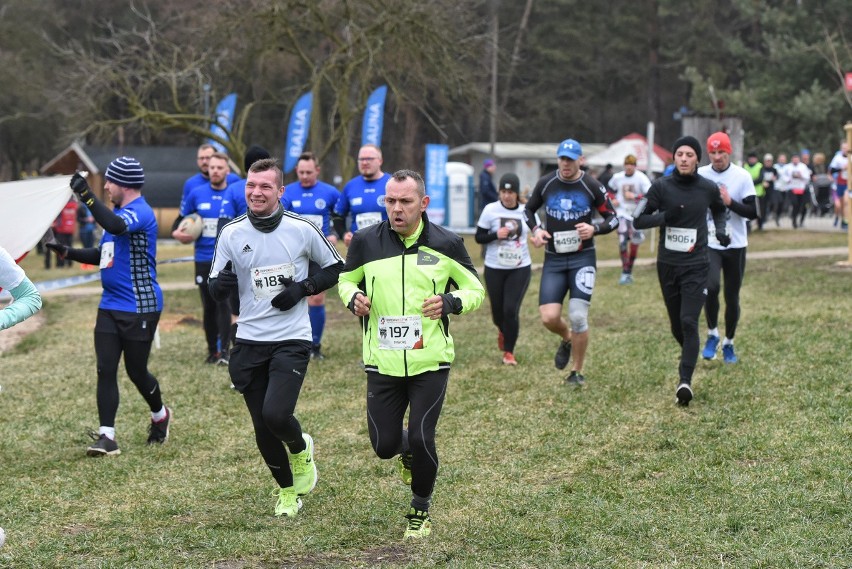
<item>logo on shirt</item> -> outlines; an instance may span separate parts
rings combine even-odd
[[[315,200],[315,205],[316,209],[321,210],[325,209],[326,207],[326,202],[323,198],[319,198]]]
[[[418,251],[417,261],[417,265],[437,265],[440,259],[436,256],[422,251]]]
[[[242,252],[245,253],[249,253],[253,251],[253,250],[248,243],[243,247]]]

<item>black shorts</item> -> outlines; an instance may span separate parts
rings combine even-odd
[[[542,272],[539,297],[539,305],[550,304],[564,304],[565,297],[570,292],[570,298],[591,301],[595,283],[596,269],[596,257],[595,248],[572,253],[546,253]]]
[[[157,312],[140,314],[114,310],[98,309],[94,333],[114,334],[125,340],[148,342],[153,341],[154,336],[161,313]]]
[[[230,353],[229,362],[229,373],[235,389],[241,393],[257,389],[265,389],[270,382],[276,382],[284,376],[291,375],[297,376],[303,380],[310,360],[311,341],[301,340],[287,340],[279,343],[267,344],[248,343],[238,340]]]

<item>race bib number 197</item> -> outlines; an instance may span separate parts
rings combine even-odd
[[[422,349],[424,347],[423,343],[422,334],[421,317],[416,315],[408,316],[388,316],[380,317],[378,323],[378,341],[380,349],[397,350]]]

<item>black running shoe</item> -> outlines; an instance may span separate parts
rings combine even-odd
[[[312,345],[310,355],[310,359],[313,360],[320,361],[325,359],[325,356],[322,354],[320,345]]]
[[[121,452],[115,440],[111,439],[104,434],[99,434],[95,432],[90,432],[89,434],[95,442],[88,447],[86,452],[87,456],[93,457],[106,456],[112,456],[119,455]]]
[[[218,353],[213,353],[209,354],[205,360],[205,364],[217,364],[220,359],[220,353],[216,352]]]
[[[162,444],[168,439],[170,423],[172,416],[171,410],[166,405],[166,417],[160,421],[155,421],[152,419],[149,428],[149,435],[147,441],[147,445],[156,444]]]
[[[565,341],[561,341],[554,358],[555,367],[560,370],[565,368],[570,360],[571,350],[571,340]]]
[[[684,382],[679,384],[676,390],[676,394],[677,404],[681,406],[688,406],[690,402],[693,397],[693,392],[691,388],[690,384]]]
[[[574,369],[565,379],[566,384],[579,387],[584,385],[585,381],[584,376],[579,373]]]

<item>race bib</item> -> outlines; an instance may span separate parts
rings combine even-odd
[[[100,254],[101,252],[100,258],[99,269],[107,269],[113,267],[114,251],[114,242],[111,241],[102,243]]]
[[[572,230],[568,231],[554,232],[553,239],[554,248],[557,253],[569,253],[578,251],[581,247],[582,241],[577,230]]]
[[[398,350],[421,349],[424,347],[422,335],[421,317],[417,315],[409,316],[388,316],[380,317],[378,323],[378,332],[379,348],[387,350]]]
[[[665,248],[672,251],[681,252],[690,252],[693,250],[697,240],[697,230],[689,228],[667,227],[665,235]]]
[[[218,222],[218,218],[203,218],[203,227],[201,237],[214,238],[217,236]]]
[[[306,219],[319,228],[322,229],[323,223],[323,215],[301,215]]]
[[[272,299],[285,288],[285,279],[293,279],[295,274],[295,267],[293,263],[281,264],[263,267],[251,268],[252,279],[251,284],[255,300]]]
[[[522,261],[522,255],[521,248],[514,245],[504,245],[498,247],[497,252],[498,265],[505,267],[516,267],[520,265]]]
[[[382,214],[379,212],[367,212],[363,213],[356,214],[355,219],[358,229],[360,229],[374,225],[380,223],[382,220]]]

